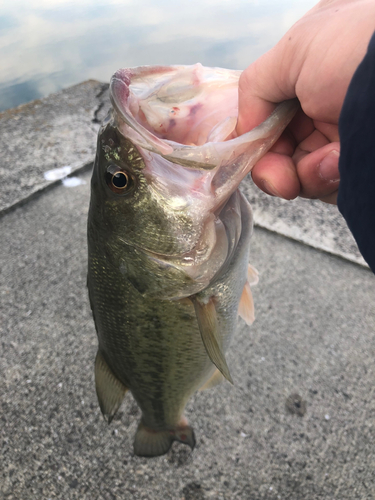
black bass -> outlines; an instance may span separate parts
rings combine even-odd
[[[250,206],[238,189],[239,183],[280,135],[293,116],[297,107],[294,101],[282,103],[267,120],[249,133],[236,137],[235,132],[239,71],[197,66],[143,67],[119,70],[111,79],[110,91],[113,108],[100,130],[91,187],[91,198],[88,222],[88,245],[89,249],[88,288],[99,344],[95,365],[96,390],[102,414],[110,422],[120,406],[127,390],[131,392],[143,412],[134,441],[134,454],[144,456],[155,456],[167,453],[174,439],[194,447],[194,433],[183,414],[186,403],[196,390],[216,384],[224,377],[232,382],[225,354],[236,327],[238,314],[251,324],[253,311],[250,283],[256,280],[256,272],[248,265],[252,218]]]

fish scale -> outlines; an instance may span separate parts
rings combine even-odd
[[[202,372],[212,373],[213,367],[202,347],[202,343],[195,316],[193,304],[166,301],[160,308],[160,302],[152,299],[145,299],[125,280],[113,286],[118,280],[118,274],[115,268],[105,273],[107,279],[103,282],[90,279],[89,290],[99,290],[98,294],[90,291],[91,301],[97,304],[100,320],[96,319],[100,351],[117,378],[127,387],[131,389],[145,416],[145,423],[153,428],[175,425],[189,396],[197,389]],[[188,366],[192,369],[187,377],[184,368]],[[173,401],[172,410],[167,411],[171,406],[169,401]]]

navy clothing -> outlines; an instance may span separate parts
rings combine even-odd
[[[375,32],[371,39],[366,56],[357,69],[349,86],[342,109],[339,121],[339,131],[341,147],[339,164],[340,176],[340,182],[338,196],[338,207],[345,219],[355,239],[362,254],[375,274]]]

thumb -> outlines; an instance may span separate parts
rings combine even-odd
[[[236,130],[238,135],[242,135],[261,123],[270,115],[275,108],[277,103],[296,97],[294,86],[291,86],[289,81],[281,75],[288,73],[287,68],[280,66],[280,61],[285,61],[285,57],[283,57],[281,45],[279,44],[266,53],[244,70],[241,75],[239,81],[239,91],[238,118]]]

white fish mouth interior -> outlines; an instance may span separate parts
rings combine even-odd
[[[218,68],[206,68],[199,64],[193,66],[181,67],[172,67],[172,71],[132,76],[129,86],[128,103],[128,110],[136,122],[159,139],[170,141],[184,145],[199,146],[209,142],[216,142],[235,137],[234,131],[238,113],[238,82],[240,71],[222,70]]]
[[[238,176],[237,185],[257,161],[274,143],[294,115],[298,106],[296,101],[286,101],[278,106],[275,110],[263,123],[241,136],[237,136],[235,129],[238,113],[238,83],[241,71],[204,67],[200,64],[189,66],[151,67],[148,66],[118,70],[112,78],[110,85],[110,93],[118,128],[122,134],[139,147],[159,154],[170,161],[191,168],[209,170],[233,163],[236,158],[242,157],[237,167]]]

